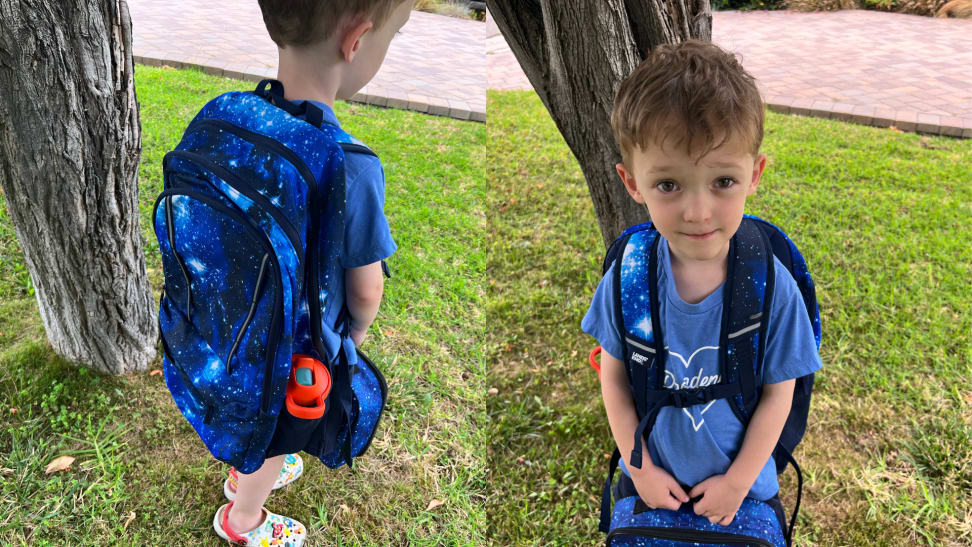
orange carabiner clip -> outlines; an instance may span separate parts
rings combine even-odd
[[[593,369],[598,372],[598,376],[600,379],[600,365],[599,361],[595,357],[602,352],[602,347],[598,346],[591,351],[589,355],[589,362]]]

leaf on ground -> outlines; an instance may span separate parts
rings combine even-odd
[[[153,376],[162,374],[162,371],[159,369],[155,369],[151,371],[150,376]]]
[[[51,461],[46,467],[45,474],[50,474],[57,471],[64,471],[70,468],[71,464],[75,461],[75,458],[70,456],[61,456]]]
[[[0,468],[0,475],[6,475],[14,473],[15,470],[11,468],[1,467]]]
[[[127,529],[127,528],[131,522],[135,519],[136,515],[134,511],[130,511],[126,518],[123,524],[123,529]]]
[[[446,502],[442,501],[444,500],[432,499],[429,503],[426,509],[426,511],[430,511],[444,504]]]
[[[493,396],[498,394],[499,392],[498,388],[493,387],[488,390],[488,394]]]

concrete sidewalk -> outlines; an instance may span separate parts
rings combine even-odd
[[[972,138],[972,20],[945,19],[860,10],[820,13],[801,13],[785,11],[714,12],[713,16],[713,42],[740,55],[744,67],[757,78],[763,98],[774,111],[830,118],[883,127],[894,125],[900,130]],[[487,30],[487,86],[491,89],[532,89],[494,23]]]
[[[486,25],[482,22],[413,11],[409,21],[392,42],[385,61],[377,76],[353,99],[360,102],[484,122],[486,118],[485,89],[485,41]],[[196,68],[209,73],[254,81],[277,75],[277,48],[267,34],[257,1],[207,0],[128,0],[133,28],[134,61],[146,64]]]

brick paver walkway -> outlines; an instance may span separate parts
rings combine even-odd
[[[377,76],[354,98],[359,102],[413,110],[485,122],[485,57],[484,44],[486,25],[481,22],[413,11],[409,21],[392,42],[385,61]],[[265,29],[258,3],[254,0],[244,2],[237,0],[128,0],[133,26],[133,48],[136,62],[155,65],[166,64],[177,67],[192,66],[211,73],[256,81],[276,76],[277,50]]]
[[[802,13],[783,11],[741,12],[715,12],[713,24],[713,42],[740,54],[744,66],[758,79],[764,99],[776,111],[838,119],[878,126],[894,125],[902,130],[957,136],[972,137],[972,20],[945,19],[859,10],[827,13]],[[487,24],[487,86],[492,89],[531,89],[530,85],[494,24]]]

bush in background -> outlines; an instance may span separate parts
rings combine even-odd
[[[429,12],[453,17],[466,18],[475,18],[473,11],[469,9],[468,2],[457,0],[415,0],[413,7],[414,10]]]
[[[747,11],[752,10],[772,10],[787,9],[803,12],[826,11],[833,11],[849,9],[865,9],[926,16],[934,16],[949,0],[711,0],[712,11],[729,10]]]
[[[785,9],[784,0],[711,0],[712,11],[735,10],[743,11],[758,10],[776,10]]]

